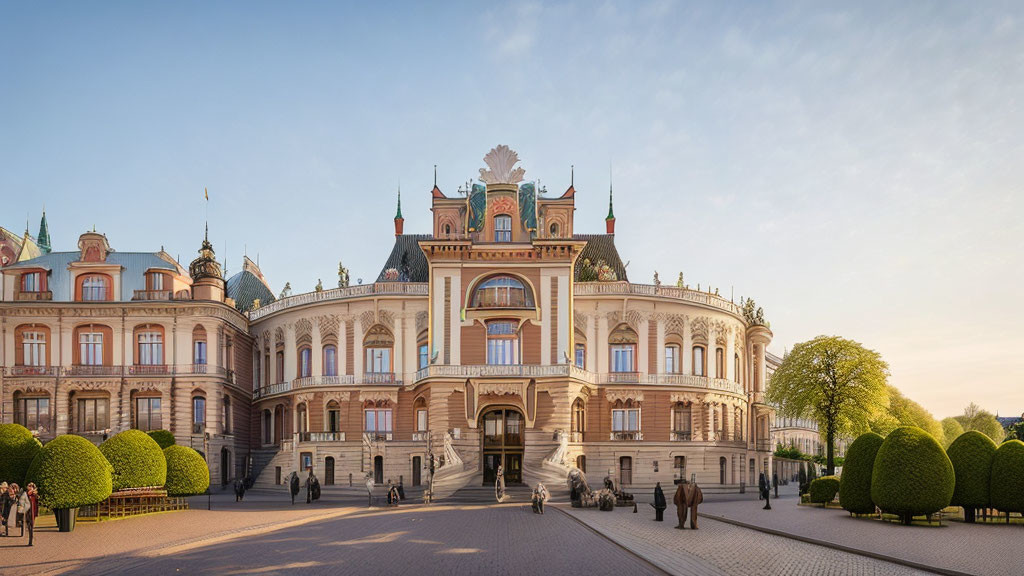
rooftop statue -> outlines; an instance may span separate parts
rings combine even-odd
[[[290,285],[290,282],[286,282],[284,287],[279,296],[279,299],[283,299],[292,296],[292,289]]]
[[[653,282],[656,287],[660,287],[661,283],[658,272],[656,270],[654,273]]]
[[[487,184],[517,184],[522,181],[525,173],[525,169],[514,167],[519,161],[518,154],[505,145],[498,145],[489,152],[483,159],[488,169],[480,168],[480,179]]]
[[[338,288],[345,288],[349,286],[349,270],[343,266],[341,261],[339,261],[338,268]]]
[[[679,288],[685,288],[683,272],[680,272],[677,281],[676,286]]]
[[[318,293],[323,291],[322,279],[318,279],[318,281],[314,289],[314,291]]]

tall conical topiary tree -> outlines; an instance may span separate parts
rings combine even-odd
[[[144,432],[134,429],[129,429],[114,435],[99,446],[100,450],[113,467],[113,490],[118,491],[127,488],[161,487],[165,484],[167,472],[167,464],[163,451],[155,440]]]
[[[992,462],[990,488],[991,506],[1009,515],[1010,512],[1024,513],[1024,442],[1017,440],[1009,440],[1000,445],[996,452]]]
[[[990,487],[992,463],[998,448],[990,438],[981,432],[972,430],[959,435],[946,450],[955,471],[955,485],[951,505],[963,507],[965,522],[974,523],[976,509],[989,507],[990,503]]]
[[[900,427],[888,435],[877,452],[872,475],[871,488],[872,499],[883,512],[898,515],[903,523],[909,525],[914,516],[933,514],[948,506],[952,497],[955,483],[955,476],[953,466],[942,447],[931,435],[918,427]]]
[[[851,444],[846,453],[840,484],[839,497],[841,506],[853,514],[869,514],[875,512],[875,504],[871,497],[871,482],[876,455],[884,440],[881,436],[873,432],[869,432],[860,436]]]

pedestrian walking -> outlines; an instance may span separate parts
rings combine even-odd
[[[5,528],[5,536],[9,536],[9,532],[13,523],[16,527],[17,518],[19,486],[15,483],[11,483],[8,487],[7,497],[5,500],[4,524]]]
[[[774,495],[777,499],[778,497],[778,488],[779,482],[778,475],[777,473],[773,473],[772,478],[772,482],[774,489]]]
[[[2,482],[0,485],[0,528],[5,529],[2,531],[6,532],[6,528],[7,524],[6,521],[11,504],[12,504],[9,498],[9,486],[7,482]],[[7,536],[4,532],[3,536]]]
[[[403,482],[403,478],[400,477],[400,480],[397,488],[399,500],[405,500],[405,494]]]
[[[34,546],[34,530],[35,520],[38,514],[38,491],[35,483],[29,483],[27,487],[27,496],[29,501],[29,505],[25,514],[23,521],[28,532],[29,536],[28,546]]]
[[[294,506],[295,497],[299,494],[300,488],[300,483],[297,472],[293,471],[289,476],[288,487],[291,497],[291,502]]]

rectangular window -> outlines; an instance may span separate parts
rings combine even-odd
[[[164,290],[164,275],[160,273],[153,273],[149,274],[151,287],[150,290],[155,291],[160,291]]]
[[[150,397],[148,398],[136,398],[136,424],[135,428],[145,431],[162,429],[161,406],[161,398]],[[205,402],[204,404],[204,419],[205,417]]]
[[[623,372],[628,373],[635,372],[634,355],[635,349],[633,345],[629,344],[625,345],[611,345],[612,367],[612,372]]]
[[[23,365],[28,366],[46,366],[46,361],[45,334],[41,332],[25,332],[22,339],[23,347]]]
[[[418,351],[418,368],[422,369],[427,367],[429,363],[429,349],[427,343],[419,344]]]
[[[388,438],[392,433],[392,411],[389,409],[371,409],[365,411],[365,432],[372,436],[383,437]]]
[[[716,367],[715,378],[725,378],[724,369],[724,350],[720,348],[716,348]]]
[[[37,430],[44,433],[49,432],[50,426],[49,398],[22,398],[17,401],[15,405],[15,421],[26,428],[33,431]]]
[[[283,351],[278,351],[275,356],[276,360],[276,374],[277,378],[276,383],[280,383],[284,382],[284,355]]]
[[[519,354],[519,339],[516,322],[497,321],[487,323],[487,365],[515,365],[520,363]]]
[[[328,431],[333,432],[340,432],[340,410],[336,409],[329,409],[328,412]]]
[[[666,373],[674,374],[679,372],[679,348],[676,346],[665,346],[665,369]]]
[[[145,332],[138,335],[139,352],[138,365],[159,365],[163,363],[163,350],[162,335],[157,332]]]
[[[495,233],[495,242],[511,242],[512,219],[511,216],[503,215],[494,217]]]
[[[193,432],[196,433],[202,432],[205,427],[206,419],[206,398],[199,396],[193,397]]]
[[[612,409],[612,428],[614,432],[635,432],[639,431],[640,415],[640,411],[637,407],[632,409]]]
[[[416,418],[417,431],[427,431],[428,411],[422,409],[417,411]]]
[[[81,333],[79,337],[80,349],[80,361],[82,365],[93,366],[98,366],[103,365],[103,333]]]
[[[365,371],[371,373],[387,373],[391,371],[391,362],[390,358],[391,348],[366,348],[366,367]]]
[[[107,282],[105,278],[97,276],[91,276],[83,279],[82,288],[82,301],[105,301],[107,298]]]
[[[76,431],[80,433],[86,433],[103,431],[109,428],[108,399],[102,398],[87,398],[78,400],[78,418],[76,424]]]
[[[32,273],[27,273],[22,276],[22,292],[37,292],[41,290],[40,273],[36,272]]]
[[[207,364],[207,343],[204,341],[194,341],[194,364],[201,365]]]
[[[575,366],[581,369],[585,369],[585,363],[586,349],[584,344],[575,344]]]

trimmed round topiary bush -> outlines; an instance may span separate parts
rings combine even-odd
[[[163,451],[153,438],[140,430],[130,429],[119,433],[102,443],[99,449],[113,467],[112,480],[114,490],[157,486],[162,487],[166,483],[167,464]]]
[[[160,429],[158,430],[153,430],[146,433],[159,445],[162,451],[163,450],[175,444],[175,438],[173,434],[167,430]]]
[[[1000,445],[996,451],[992,463],[990,485],[990,505],[1002,512],[1008,513],[1013,512],[1024,513],[1024,442],[1017,440],[1009,440]]]
[[[968,431],[957,437],[946,450],[955,472],[955,485],[951,505],[963,507],[965,522],[974,522],[976,509],[989,507],[990,501],[990,486],[992,462],[997,450],[996,444],[986,435],[978,431]]]
[[[167,465],[166,482],[165,487],[170,496],[188,496],[204,493],[209,486],[210,481],[209,472],[206,463],[200,454],[191,448],[174,445],[163,450]]]
[[[45,444],[32,463],[26,478],[37,485],[41,503],[52,509],[70,509],[101,502],[110,496],[112,489],[112,467],[97,447],[83,437],[72,435],[62,435]]]
[[[18,424],[0,424],[0,482],[24,484],[29,467],[43,446],[32,434],[28,429]]]
[[[815,479],[811,482],[809,488],[809,498],[812,503],[819,503],[826,504],[834,500],[840,488],[840,481],[838,477],[834,476],[826,476]]]
[[[953,466],[940,444],[921,428],[909,426],[896,429],[888,435],[877,452],[873,469],[871,485],[872,500],[884,512],[898,515],[903,523],[909,525],[914,516],[934,514],[949,505],[954,490],[955,478]]]
[[[850,446],[847,451],[840,481],[839,500],[842,507],[853,514],[869,514],[875,512],[875,504],[871,496],[871,481],[876,455],[884,440],[882,436],[873,432],[868,432],[858,437]]]

